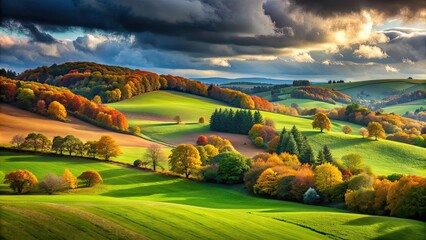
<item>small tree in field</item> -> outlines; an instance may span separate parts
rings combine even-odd
[[[200,156],[198,151],[193,145],[187,144],[182,144],[173,149],[172,148],[172,152],[169,158],[169,163],[171,167],[171,171],[181,174],[185,174],[186,178],[187,178],[196,170],[200,167],[201,163]]]
[[[49,115],[60,120],[65,120],[67,116],[67,112],[64,106],[60,103],[56,101],[54,101],[49,104],[48,109],[47,111]]]
[[[21,149],[21,145],[25,142],[25,137],[22,135],[16,135],[11,139],[10,143],[12,144],[16,144],[17,148],[20,149]]]
[[[78,184],[77,176],[76,178],[72,173],[72,172],[67,169],[65,169],[63,175],[64,180],[65,178],[67,188],[69,189],[73,189],[77,188]]]
[[[331,131],[332,126],[330,121],[328,117],[324,113],[320,112],[314,115],[312,124],[313,128],[320,128],[320,129],[322,133],[325,128],[327,131]]]
[[[348,134],[352,133],[353,130],[350,126],[346,125],[342,128],[342,131],[343,133]]]
[[[363,138],[368,137],[369,133],[369,131],[365,128],[360,128],[359,133]]]
[[[144,155],[145,158],[150,160],[153,170],[156,171],[157,166],[160,166],[162,169],[163,167],[159,164],[165,157],[165,155],[163,150],[160,145],[156,144],[153,144],[149,146]]]
[[[101,156],[103,156],[105,160],[109,160],[110,157],[115,157],[122,153],[120,147],[113,138],[109,135],[103,135],[96,143],[96,153]]]
[[[369,138],[370,137],[375,137],[375,140],[379,140],[377,139],[379,138],[385,139],[386,137],[386,136],[385,132],[381,124],[377,122],[370,122],[368,125]]]
[[[138,159],[133,162],[133,166],[137,168],[141,166],[142,165],[142,161]]]
[[[47,174],[44,179],[41,180],[39,184],[40,189],[44,191],[50,195],[54,193],[55,192],[61,191],[67,188],[67,183],[64,177],[60,176],[57,176],[53,174]]]
[[[38,184],[38,180],[37,179],[32,173],[26,170],[17,170],[6,174],[6,175],[4,179],[4,183],[9,184],[10,188],[16,192],[19,193],[24,193],[29,192]]]
[[[78,177],[78,179],[83,181],[86,187],[91,187],[102,183],[103,182],[102,178],[98,172],[92,170],[88,170],[84,172]]]
[[[205,122],[205,117],[203,116],[201,117],[200,117],[198,122],[202,124],[206,123]]]
[[[179,115],[177,115],[172,119],[176,121],[176,124],[180,124],[182,121],[181,116]]]

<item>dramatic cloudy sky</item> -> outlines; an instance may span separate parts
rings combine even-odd
[[[241,77],[254,76],[284,79],[310,79],[314,80],[337,79],[351,80],[381,78],[403,78],[407,77],[426,78],[426,0],[223,0],[38,0],[0,0],[1,21],[0,36],[0,66],[18,71],[42,65],[72,61],[92,61],[191,77]]]

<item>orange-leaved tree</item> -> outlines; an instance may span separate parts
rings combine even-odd
[[[331,131],[332,125],[329,119],[326,114],[322,113],[323,112],[319,112],[314,115],[312,124],[313,128],[320,128],[320,129],[322,133],[325,128],[327,131]]]
[[[54,101],[49,104],[47,112],[48,112],[48,114],[57,119],[61,120],[65,120],[67,116],[67,112],[65,108],[62,104],[57,101]]]
[[[86,170],[88,171],[84,171],[79,177],[78,175],[78,179],[82,180],[87,187],[91,187],[102,183],[103,181],[103,180],[100,174],[97,172],[93,170]]]
[[[19,193],[25,193],[31,191],[38,183],[36,176],[32,173],[26,170],[17,170],[6,174],[6,175],[4,179],[4,183],[9,184],[10,188],[16,192]]]
[[[100,156],[104,157],[105,160],[109,160],[110,157],[115,157],[122,153],[120,147],[116,141],[114,140],[112,136],[108,135],[102,135],[100,139],[96,142],[96,154],[100,155]]]
[[[378,140],[378,138],[386,139],[386,135],[382,125],[380,123],[376,122],[370,122],[369,124],[368,122],[368,127],[369,137],[375,137],[375,140]]]

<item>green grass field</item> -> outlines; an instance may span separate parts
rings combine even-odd
[[[316,153],[325,144],[329,145],[335,157],[340,158],[344,155],[349,153],[356,152],[362,155],[366,163],[371,166],[376,174],[380,174],[387,175],[393,173],[398,173],[422,175],[426,175],[426,149],[411,145],[394,142],[385,140],[375,141],[363,139],[357,133],[362,126],[341,121],[332,121],[333,127],[332,132],[320,134],[318,130],[313,130],[311,124],[312,120],[307,117],[298,117],[266,112],[262,112],[263,116],[273,119],[276,125],[277,132],[281,130],[284,125],[289,130],[294,124],[307,136]],[[210,99],[183,93],[179,93],[168,91],[157,91],[138,96],[131,99],[113,104],[113,106],[121,110],[128,116],[130,125],[136,125],[141,126],[143,133],[149,137],[164,142],[179,142],[180,138],[183,142],[187,141],[188,136],[194,136],[194,142],[198,134],[203,134],[209,131],[208,124],[200,124],[196,123],[199,116],[204,116],[208,119],[215,108],[226,107],[226,106]],[[153,117],[155,109],[159,109],[159,117],[169,114],[171,116],[181,113],[183,117],[192,121],[185,124],[176,125],[176,124],[159,120],[144,120],[143,117],[148,115]],[[341,132],[342,127],[349,124],[353,129],[353,134],[346,135]],[[194,97],[194,104],[190,103]],[[150,107],[145,107],[146,103]]]
[[[335,104],[327,103],[325,102],[308,99],[303,99],[289,98],[285,100],[277,101],[276,103],[282,104],[287,106],[291,106],[292,103],[296,103],[297,104],[301,107],[306,108],[321,108],[329,110],[330,109],[338,108],[342,106],[343,105],[339,103]]]
[[[404,114],[408,111],[413,111],[413,112],[421,107],[426,108],[426,101],[425,99],[421,99],[419,100],[418,100],[401,104],[391,106],[383,108],[384,111],[390,113]]]
[[[1,223],[0,234],[1,239],[105,239],[201,239],[355,239],[393,239],[424,239],[425,222],[403,219],[355,214],[342,210],[260,198],[247,194],[241,185],[228,186],[200,183],[95,161],[40,156],[5,152],[0,152],[0,175],[18,169],[26,169],[32,172],[40,179],[47,173],[61,174],[64,168],[68,168],[76,175],[87,169],[97,170],[102,176],[105,183],[94,188],[84,188],[68,193],[53,195],[10,195],[11,191],[4,184],[0,184]]]

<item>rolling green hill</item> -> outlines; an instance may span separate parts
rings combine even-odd
[[[19,169],[26,169],[34,173],[39,179],[47,173],[61,174],[64,168],[68,168],[76,175],[85,170],[90,169],[98,171],[104,179],[104,183],[94,188],[85,188],[70,192],[56,195],[5,195],[11,192],[4,184],[0,184],[1,223],[0,236],[5,239],[72,239],[81,238],[83,233],[85,239],[99,239],[103,238],[114,239],[201,239],[252,239],[347,239],[357,236],[361,239],[423,239],[426,223],[413,220],[355,214],[341,210],[282,201],[259,198],[246,194],[241,185],[227,186],[194,182],[94,161],[30,155],[6,152],[1,152],[0,157],[0,174]]]
[[[387,175],[395,172],[409,174],[426,175],[426,149],[410,145],[385,140],[375,141],[363,139],[357,134],[361,126],[341,121],[333,121],[333,132],[320,134],[318,130],[313,130],[311,125],[312,119],[305,117],[296,117],[267,112],[262,112],[263,116],[274,120],[278,132],[284,126],[289,130],[294,124],[307,136],[316,153],[325,143],[330,146],[335,157],[339,158],[348,153],[356,152],[362,155],[368,165],[370,165],[375,173]],[[197,121],[200,116],[206,116],[207,120],[215,108],[227,106],[210,99],[183,93],[168,91],[157,91],[138,96],[131,99],[116,103],[111,105],[123,112],[129,118],[129,124],[141,126],[143,133],[151,138],[165,142],[174,144],[194,142],[199,134],[212,134],[207,124],[198,124]],[[249,141],[244,135],[228,134],[232,142],[237,141],[244,138],[243,142]],[[354,134],[348,135],[341,133],[341,128],[346,125],[352,126]],[[181,114],[185,124],[176,125],[171,120],[174,116]],[[262,149],[246,149],[251,146],[245,146],[241,152],[247,155]]]
[[[292,103],[295,103],[299,105],[299,107],[308,108],[319,108],[328,109],[326,110],[337,108],[342,106],[344,105],[339,103],[333,104],[329,103],[315,100],[307,99],[303,99],[289,98],[287,99],[275,102],[276,103],[282,104],[287,106],[291,106]]]
[[[425,108],[426,106],[426,99],[422,99],[418,100],[401,104],[399,104],[383,108],[383,111],[390,113],[396,113],[402,115],[406,113],[408,111],[413,111],[413,112],[417,109],[421,107]]]

